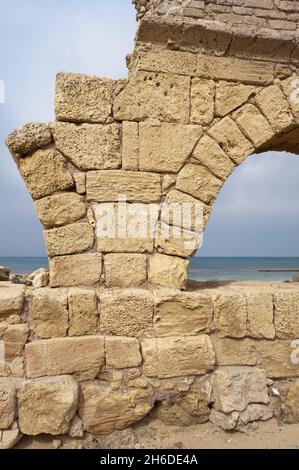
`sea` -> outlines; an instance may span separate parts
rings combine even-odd
[[[292,280],[293,276],[299,275],[299,257],[291,257],[289,258],[283,257],[193,257],[190,263],[189,274],[189,279],[204,281],[219,280],[253,280],[276,281]],[[48,259],[45,257],[0,257],[0,266],[7,266],[11,268],[12,272],[16,274],[31,273],[41,267],[48,268]]]

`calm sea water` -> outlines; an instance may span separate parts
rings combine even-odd
[[[190,279],[201,280],[267,280],[271,281],[290,280],[295,276],[299,274],[291,270],[299,270],[299,258],[273,258],[219,257],[198,257],[192,259],[190,263],[189,276]],[[48,267],[48,261],[46,257],[42,258],[13,258],[15,257],[7,258],[0,257],[0,265],[9,266],[15,274],[30,273],[41,267]],[[290,270],[286,272],[258,272],[259,269]]]

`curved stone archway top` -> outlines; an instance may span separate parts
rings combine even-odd
[[[130,79],[114,81],[109,79],[70,73],[58,73],[56,85],[56,122],[51,124],[31,123],[12,133],[6,142],[30,191],[45,231],[45,239],[50,262],[51,287],[89,286],[126,287],[153,284],[181,289],[186,288],[188,261],[200,244],[202,226],[192,222],[187,227],[182,219],[163,219],[163,204],[189,205],[193,208],[203,206],[203,226],[207,222],[217,195],[231,172],[251,154],[268,150],[284,150],[299,154],[299,58],[297,21],[299,1],[246,0],[242,2],[190,1],[136,1],[139,23],[134,53],[128,59]],[[117,214],[113,225],[119,224],[120,207],[126,210],[128,229],[132,205],[137,204],[147,225],[151,220],[151,232],[133,239],[128,232],[119,237],[102,237],[98,225],[103,223],[103,212],[114,208]],[[154,206],[159,207],[155,215]]]

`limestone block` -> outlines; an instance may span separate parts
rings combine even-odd
[[[147,259],[146,255],[140,254],[108,254],[104,256],[105,282],[107,287],[120,287],[141,286],[146,282],[147,276]]]
[[[152,407],[149,403],[148,393],[145,391],[139,391],[137,390],[124,393],[118,392],[112,392],[108,389],[95,384],[88,384],[83,386],[83,394],[79,409],[79,413],[84,425],[85,430],[93,434],[107,434],[115,431],[124,429],[141,420],[151,411]]]
[[[63,255],[80,253],[93,247],[95,234],[93,227],[88,223],[83,222],[81,223],[76,223],[57,228],[44,231],[45,240],[48,256],[51,257]]]
[[[215,350],[216,356],[217,365],[222,366],[253,366],[257,365],[258,357],[258,353],[256,349],[256,340],[246,338],[242,340],[238,339],[225,338],[221,338],[214,336],[210,339],[212,339],[213,346]]]
[[[267,385],[267,378],[264,371],[260,369],[251,367],[223,367],[215,372],[212,379],[213,391],[215,402],[214,406],[217,411],[228,413],[235,411],[244,411],[250,403],[269,404],[269,399]]]
[[[106,359],[106,366],[115,369],[122,369],[135,367],[139,367],[142,362],[139,343],[136,338],[118,337],[106,337],[105,341]]]
[[[86,174],[87,173],[83,172],[76,171],[73,175],[75,183],[76,188],[76,192],[81,195],[87,194],[86,193]]]
[[[30,378],[68,374],[92,371],[100,371],[104,364],[104,338],[97,336],[87,336],[75,338],[60,338],[36,341],[26,345],[25,351],[26,367],[27,376]]]
[[[4,430],[9,428],[12,424],[14,420],[15,416],[16,399],[15,395],[15,386],[12,380],[6,379],[0,379],[0,430]]]
[[[187,164],[180,172],[177,179],[176,185],[176,189],[187,193],[198,199],[204,203],[209,204],[214,201],[218,194],[223,184],[223,182],[217,178],[208,170],[203,166],[191,164]]]
[[[144,339],[142,342],[142,353],[144,361],[144,374],[149,377],[166,378],[194,375],[203,375],[214,368],[215,360],[215,354],[209,336],[205,335],[199,335],[201,336],[185,337],[153,338]]]
[[[247,310],[246,297],[241,294],[228,294],[224,293],[219,295],[215,300],[214,307],[215,305],[215,319],[217,332],[219,332],[222,337],[243,338],[246,336],[247,330]]]
[[[160,176],[153,173],[121,171],[114,170],[108,170],[106,171],[95,171],[87,173],[87,197],[88,201],[101,202],[118,202],[120,196],[126,197],[126,202],[138,202],[142,203],[159,202],[161,197],[161,183]]]
[[[276,334],[277,339],[295,339],[299,338],[299,292],[287,292],[279,291],[274,294],[274,323]]]
[[[45,124],[41,123],[29,123],[21,128],[14,131],[8,136],[6,140],[6,144],[13,155],[17,155],[21,156],[45,146],[49,145],[52,141],[52,137],[49,126]]]
[[[167,195],[161,209],[161,221],[167,224],[177,226],[189,231],[203,232],[202,231],[207,223],[211,212],[211,208],[195,198],[183,192],[173,189]],[[188,208],[188,216],[187,221],[185,220],[186,216],[185,212]]]
[[[19,160],[19,170],[25,181],[31,194],[34,199],[39,199],[43,197],[51,195],[55,192],[70,189],[74,186],[73,178],[66,166],[66,161],[59,151],[53,149],[45,149],[43,150],[39,150]]]
[[[231,159],[225,153],[216,141],[207,135],[206,134],[199,142],[192,153],[192,157],[207,168],[218,178],[225,180],[229,177],[233,170],[234,170],[235,166]]]
[[[155,313],[154,318],[154,329],[157,336],[194,336],[200,333],[208,333],[210,329],[213,317],[213,304],[210,296],[198,291],[192,292],[182,292],[172,289],[161,289],[154,292]]]
[[[249,84],[263,85],[267,85],[273,82],[274,77],[273,72],[273,65],[270,63],[250,60],[244,60],[228,57],[211,57],[204,55],[198,55],[197,64],[197,70],[196,75],[201,77],[219,80],[224,80]]]
[[[282,132],[286,130],[291,127],[294,123],[293,117],[288,103],[283,93],[278,85],[274,85],[264,89],[258,93],[255,100],[257,105],[270,123],[273,129],[277,132]]]
[[[192,76],[196,69],[197,62],[196,59],[196,55],[191,53],[178,51],[161,50],[157,49],[158,50],[152,50],[142,55],[138,63],[138,70],[153,72],[161,72],[173,74]]]
[[[100,124],[84,124],[80,125],[65,123],[56,123],[53,127],[53,135],[57,149],[73,163],[77,168],[85,170],[108,169],[117,169],[121,167],[120,128],[117,124],[110,124],[106,125]]]
[[[24,286],[9,285],[5,286],[2,285],[0,291],[0,318],[4,318],[8,317],[12,315],[18,315],[21,313],[24,301]]]
[[[13,325],[8,325],[3,336],[3,338],[5,349],[5,361],[12,361],[16,356],[20,355],[25,345],[28,338],[28,328],[27,324],[17,324]]]
[[[138,123],[133,122],[125,121],[122,126],[122,169],[129,171],[138,171],[139,167],[139,127]]]
[[[215,85],[212,80],[208,80],[196,78],[193,78],[191,84],[191,112],[190,121],[197,124],[206,125],[210,124],[213,119],[214,115],[214,107]]]
[[[261,146],[272,139],[275,135],[275,131],[271,127],[269,123],[256,107],[250,104],[246,104],[236,111],[233,116],[244,134],[253,144],[257,148]]]
[[[69,336],[75,336],[94,335],[97,331],[98,316],[97,303],[97,297],[95,291],[92,290],[74,288],[69,290],[68,302],[69,306]]]
[[[272,418],[273,417],[273,413],[270,407],[266,405],[260,404],[249,404],[246,409],[246,410],[240,413],[238,425],[243,426],[256,421],[266,421]]]
[[[295,380],[295,381],[290,383],[287,392],[286,398],[283,403],[282,406],[283,417],[284,421],[291,424],[299,422],[299,380]]]
[[[273,321],[274,320],[273,303],[272,295],[270,294],[259,293],[249,294],[248,292],[247,297],[248,321],[248,335],[254,338],[261,339],[263,338],[268,339],[275,339],[275,331]]]
[[[140,253],[153,253],[154,235],[159,215],[159,206],[156,204],[126,204],[102,203],[94,206],[95,215],[97,227],[96,233],[97,241],[97,251],[107,253]]]
[[[209,135],[217,141],[220,146],[224,151],[236,164],[240,164],[250,154],[254,153],[254,149],[250,141],[245,137],[236,124],[230,117],[225,117],[211,128],[208,132]]]
[[[48,339],[67,335],[68,327],[68,316],[69,318],[67,307],[68,306],[67,291],[62,289],[56,290],[48,288],[44,288],[33,292],[32,304],[30,318],[30,327],[38,337]]]
[[[282,89],[288,101],[294,117],[296,123],[299,124],[299,77],[295,75],[281,82]]]
[[[40,221],[48,229],[54,227],[73,223],[84,217],[86,214],[86,206],[82,197],[75,193],[70,192],[66,192],[43,198],[35,202]]]
[[[17,426],[13,426],[13,428],[9,430],[7,430],[0,432],[0,450],[6,450],[11,449],[18,443],[22,436]]]
[[[149,258],[148,279],[151,284],[156,284],[165,287],[180,289],[185,289],[187,281],[188,273],[187,274],[189,261],[178,257],[165,255],[156,253],[150,256]]]
[[[299,377],[299,368],[297,363],[294,363],[292,355],[294,351],[290,340],[281,340],[269,341],[261,340],[256,345],[258,352],[258,365],[266,371],[268,377],[273,379],[295,377]]]
[[[113,95],[114,82],[109,79],[104,79],[99,77],[80,74],[68,73],[58,73],[56,83],[56,94],[55,103],[56,117],[58,121],[77,122],[102,123],[106,121],[111,114]]]
[[[194,255],[200,246],[202,242],[202,234],[194,232],[184,230],[180,227],[170,226],[162,222],[158,224],[156,236],[155,241],[155,247],[159,253],[187,258]]]
[[[103,334],[123,336],[140,336],[152,328],[153,320],[153,295],[150,291],[141,289],[114,289],[104,291],[100,296],[100,329]]]
[[[203,132],[201,126],[176,124],[168,123],[160,123],[160,121],[149,120],[139,124],[139,141],[140,145],[139,156],[139,167],[141,171],[152,171],[160,173],[178,173],[192,152],[196,144],[202,135]]]
[[[89,253],[87,254],[83,254],[59,257],[54,258],[49,261],[50,269],[50,283],[51,287],[68,287],[80,285],[91,285],[99,283],[102,272],[102,255],[95,253]]]
[[[42,434],[59,435],[68,434],[72,420],[76,412],[78,397],[78,385],[74,379],[66,376],[55,377],[39,379],[25,382],[18,390],[19,424],[21,432],[26,435],[35,436]]]
[[[140,121],[150,117],[157,118],[167,122],[173,122],[188,123],[189,119],[190,87],[190,78],[188,77],[170,74],[146,72],[137,72],[130,80],[122,92],[115,98],[113,107],[114,117],[117,120]]]
[[[242,84],[233,83],[233,82],[220,81],[216,87],[215,110],[217,116],[223,117],[243,104],[248,100],[248,98],[254,94],[256,90],[254,86],[249,86]]]
[[[235,411],[229,414],[227,414],[217,411],[213,409],[209,417],[209,421],[216,426],[221,428],[225,431],[231,431],[235,429],[236,429],[238,422],[240,413],[239,413]]]

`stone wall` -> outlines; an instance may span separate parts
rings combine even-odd
[[[269,419],[273,416],[292,423],[298,420],[298,365],[292,359],[292,342],[298,338],[298,289],[295,285],[239,285],[191,288],[187,281],[188,262],[200,244],[202,232],[221,188],[234,169],[252,154],[269,150],[284,150],[299,154],[298,45],[294,35],[235,30],[216,21],[188,20],[155,15],[150,8],[140,22],[134,52],[128,59],[129,79],[119,81],[71,73],[58,73],[56,87],[56,122],[51,124],[31,123],[9,135],[7,144],[32,197],[44,230],[50,269],[50,285],[40,281],[38,290],[4,284],[0,286],[0,339],[6,356],[0,374],[0,434],[2,447],[13,446],[21,435],[69,435],[76,445],[89,436],[113,432],[132,425],[150,414],[171,423],[190,424],[210,420],[226,429],[236,429],[253,421]],[[136,203],[149,232],[133,238],[128,230],[118,236],[102,237],[100,230],[104,208],[118,212],[112,225],[118,228],[126,212],[125,229],[132,227],[132,208]],[[180,207],[203,208],[203,224],[186,226],[184,219],[166,218],[163,209],[172,203]],[[163,2],[151,2],[157,7],[163,7]]]

